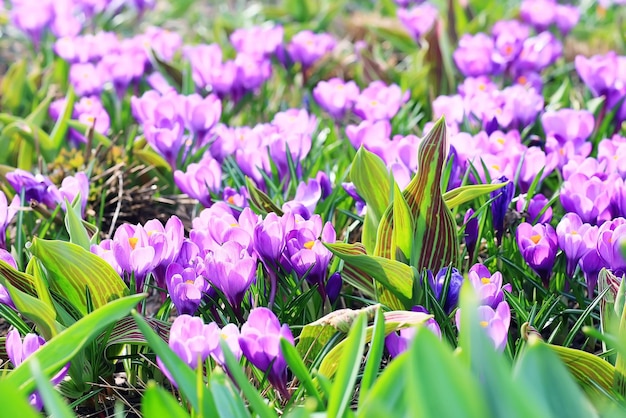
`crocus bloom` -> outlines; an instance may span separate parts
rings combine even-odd
[[[554,22],[557,27],[562,35],[566,35],[575,27],[578,22],[580,18],[580,12],[577,6],[573,5],[564,5],[556,5],[556,11],[555,18]]]
[[[418,325],[401,329],[401,330],[392,332],[385,337],[385,346],[392,358],[396,357],[407,349],[414,338],[417,331],[417,326],[422,326],[422,325]],[[424,322],[423,326],[430,330],[434,334],[441,339],[441,331],[438,324],[434,318],[431,318]],[[426,314],[430,314],[423,306],[414,306],[411,310],[415,312],[421,312]]]
[[[206,153],[204,157],[197,163],[189,164],[186,172],[179,170],[175,170],[174,175],[175,184],[186,194],[190,197],[198,200],[204,207],[210,207],[212,203],[212,199],[210,193],[218,193],[221,187],[221,179],[222,175],[220,163],[211,157],[210,153]]]
[[[239,343],[240,332],[237,326],[231,323],[227,324],[222,329],[214,322],[206,325],[209,335],[209,348],[211,357],[220,365],[224,367],[225,365],[225,361],[223,351],[220,345],[220,341],[225,340],[231,352],[238,361],[242,357],[242,352]]]
[[[322,57],[334,49],[336,42],[331,35],[326,33],[316,34],[309,30],[303,30],[292,37],[287,47],[287,51],[291,59],[295,62],[300,62],[304,68],[308,68],[314,64]]]
[[[469,257],[470,261],[472,261],[477,241],[479,229],[478,218],[474,216],[474,210],[470,208],[467,211],[464,217],[465,232],[464,236],[465,238],[465,242]]]
[[[41,337],[35,334],[30,333],[26,335],[22,341],[19,333],[15,328],[7,333],[6,342],[6,351],[9,358],[14,367],[18,366],[43,345],[45,344],[45,340]],[[34,391],[29,397],[30,402],[37,410],[41,410],[43,406],[43,402],[38,391]],[[69,368],[70,364],[68,363],[50,380],[53,385],[59,384],[64,378]]]
[[[507,183],[506,185],[499,189],[492,192],[490,196],[493,200],[491,204],[491,209],[493,221],[493,225],[498,243],[501,243],[505,227],[504,223],[505,217],[513,198],[515,191],[515,186],[504,176],[492,181],[492,183]]]
[[[220,246],[215,246],[206,256],[204,261],[205,269],[204,275],[210,283],[222,292],[235,310],[239,310],[244,296],[256,276],[257,261],[255,257],[249,255],[246,249],[240,243],[233,241],[229,241]]]
[[[434,25],[439,14],[437,8],[429,3],[424,3],[410,9],[400,8],[397,9],[397,17],[410,35],[417,41],[425,34],[429,32]]]
[[[287,382],[287,365],[284,357],[280,349],[280,339],[284,337],[290,344],[295,343],[292,334],[287,324],[281,325],[275,314],[267,308],[261,307],[251,310],[247,322],[242,325],[239,341],[243,354],[256,367],[267,374],[269,382],[286,398],[290,396],[286,386]]]
[[[401,105],[407,101],[409,97],[407,93],[403,93],[400,87],[394,84],[388,86],[380,80],[372,81],[369,86],[362,91],[357,100],[354,109],[354,113],[364,119],[373,121],[386,120],[393,118],[399,110]]]
[[[494,44],[492,38],[483,33],[479,33],[473,36],[468,34],[463,35],[459,41],[459,45],[453,56],[455,62],[461,73],[467,77],[474,77],[493,74],[495,66],[491,59],[494,49]]]
[[[486,331],[488,335],[493,342],[496,350],[502,352],[505,348],[507,343],[508,331],[510,324],[510,308],[507,302],[503,301],[498,304],[495,310],[492,307],[484,305],[478,307],[478,317],[480,324]],[[458,310],[455,315],[456,325],[460,330],[461,318],[461,310]]]
[[[622,218],[618,218],[606,222],[600,226],[597,244],[597,251],[600,257],[605,263],[605,265],[613,271],[617,276],[626,273],[626,260],[622,253],[622,247],[626,242],[626,219]]]
[[[427,272],[429,283],[436,298],[441,302],[445,296],[445,301],[442,307],[444,311],[448,314],[454,310],[457,306],[459,298],[459,294],[463,281],[463,277],[459,271],[453,267],[450,274],[450,278],[446,295],[443,295],[444,287],[448,271],[448,267],[444,267],[439,270],[437,274],[433,277],[431,272]]]
[[[541,32],[539,35],[526,39],[522,45],[522,49],[515,63],[515,69],[516,73],[524,73],[528,71],[536,72],[540,72],[547,67],[555,62],[561,56],[563,49],[562,43],[549,32]]]
[[[259,57],[268,57],[275,52],[282,43],[284,31],[282,26],[265,27],[257,26],[245,29],[243,28],[236,29],[229,37],[231,43],[237,52]],[[264,42],[259,42],[260,39]]]
[[[340,272],[335,272],[328,279],[326,284],[325,291],[331,305],[333,305],[338,298],[340,294],[343,285],[343,281]]]
[[[254,230],[254,249],[266,265],[272,266],[276,266],[280,259],[285,245],[285,228],[282,220],[273,212],[267,215],[263,221],[256,226]]]
[[[584,223],[576,213],[566,213],[557,226],[556,230],[559,246],[566,256],[567,260],[567,265],[566,272],[569,277],[573,277],[577,265],[583,255],[589,251],[586,244],[583,239],[584,235],[591,226],[590,224]]]
[[[582,173],[577,173],[570,176],[562,185],[560,196],[560,200],[565,211],[577,213],[584,222],[593,224],[600,223],[611,218],[610,209],[610,192],[603,181],[595,176],[589,177]]]
[[[521,253],[524,259],[528,264],[540,277],[546,288],[554,265],[556,253],[558,249],[557,236],[553,227],[549,224],[538,224],[534,226],[525,222],[518,226],[516,233],[517,242]]]
[[[528,204],[525,195],[520,195],[516,204],[516,210],[519,212],[523,212],[527,204],[527,220],[531,223],[549,223],[552,218],[552,207],[546,207],[549,201],[543,194],[538,193],[534,195]],[[547,209],[540,215],[539,215],[544,208]]]
[[[8,291],[3,285],[0,285],[0,303],[8,306],[14,309],[16,309],[14,304]],[[0,260],[5,262],[14,269],[18,270],[17,269],[17,265],[15,260],[11,254],[6,250],[0,247]]]
[[[191,267],[184,267],[176,263],[171,263],[167,269],[166,274],[166,283],[168,292],[175,307],[179,314],[186,314],[193,315],[200,304],[204,293],[207,289],[207,283],[205,279],[202,275],[197,274],[196,269]]]
[[[210,349],[215,339],[211,329],[203,323],[201,318],[184,314],[177,317],[172,324],[169,337],[169,347],[190,367],[194,369],[200,364],[202,364],[211,353]],[[160,369],[175,386],[177,385],[172,376],[158,356],[157,363]]]
[[[523,20],[531,24],[539,32],[546,30],[554,21],[557,12],[556,8],[557,4],[554,0],[523,0],[520,9],[520,14]]]
[[[70,68],[69,79],[77,95],[80,97],[84,96],[97,95],[102,91],[103,81],[97,67],[90,63],[80,64],[73,64]]]
[[[584,275],[588,290],[589,297],[593,297],[593,292],[597,283],[599,273],[606,265],[605,261],[600,256],[597,250],[597,247],[599,235],[599,226],[591,226],[582,234],[583,242],[587,250],[581,258],[579,264]]]
[[[16,195],[13,199],[9,205],[5,193],[0,190],[0,249],[6,249],[6,230],[9,224],[17,212],[20,204],[20,198]]]
[[[511,292],[512,288],[510,283],[508,283],[503,286],[502,281],[502,275],[499,271],[492,274],[483,264],[477,263],[471,267],[468,273],[468,278],[480,299],[480,304],[489,306],[495,309],[504,299],[504,290]]]
[[[329,113],[329,115],[335,119],[342,119],[347,111],[351,110],[359,95],[359,89],[354,81],[350,81],[346,82],[338,78],[333,78],[327,81],[320,81],[313,90],[313,96],[318,105],[324,110]]]

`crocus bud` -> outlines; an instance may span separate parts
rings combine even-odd
[[[547,287],[554,265],[556,253],[558,249],[557,236],[553,227],[549,224],[538,224],[534,226],[525,222],[518,226],[516,233],[517,241],[520,251],[524,259],[531,268],[539,275],[542,280],[543,284]]]
[[[343,284],[343,281],[340,272],[336,272],[331,275],[327,281],[325,291],[331,305],[333,305],[338,298]]]
[[[243,354],[257,368],[266,373],[268,380],[286,399],[290,397],[287,387],[287,364],[280,348],[280,341],[282,337],[292,344],[294,343],[293,336],[287,324],[281,325],[275,314],[267,308],[261,307],[252,310],[246,323],[242,326],[239,341]]]
[[[549,223],[552,218],[552,207],[547,207],[543,214],[539,215],[541,212],[547,205],[549,201],[543,194],[536,194],[531,199],[527,209],[527,221],[533,224],[537,222],[540,223]],[[516,204],[516,209],[518,212],[522,212],[526,206],[527,202],[525,194],[520,196]]]
[[[504,230],[504,220],[510,204],[514,196],[515,191],[515,187],[504,175],[498,179],[492,181],[493,184],[502,183],[508,183],[504,186],[496,191],[491,192],[491,198],[494,199],[491,204],[491,208],[493,220],[493,226],[496,233],[496,238],[498,243],[501,243]]]
[[[444,304],[442,307],[447,314],[453,311],[457,306],[459,298],[459,294],[463,281],[463,277],[459,271],[455,268],[452,268],[450,275],[450,279]],[[448,271],[448,267],[442,267],[434,277],[430,274],[428,278],[432,289],[438,301],[442,301],[444,298],[443,291],[446,278]]]
[[[473,216],[475,212],[470,207],[467,211],[464,217],[465,232],[464,236],[465,238],[465,242],[469,257],[470,263],[473,258],[477,242],[479,229],[478,218]]]
[[[609,222],[605,222],[600,228],[597,243],[597,251],[600,257],[605,263],[606,267],[612,270],[616,276],[620,276],[626,272],[626,260],[622,254],[622,246],[626,241],[626,219],[622,218],[617,218]]]
[[[557,226],[556,230],[559,246],[566,256],[567,262],[566,273],[569,277],[573,276],[578,262],[589,250],[583,238],[584,235],[591,226],[591,225],[582,222],[581,218],[575,213],[566,213]]]

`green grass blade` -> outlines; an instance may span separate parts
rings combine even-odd
[[[189,418],[190,416],[180,405],[178,401],[169,392],[158,386],[153,382],[149,382],[147,388],[142,397],[141,406],[142,415],[146,418],[159,418],[163,417],[174,418]]]
[[[361,408],[368,393],[377,378],[385,344],[385,319],[383,315],[382,310],[378,309],[374,320],[372,337],[365,367],[359,390],[359,408]]]

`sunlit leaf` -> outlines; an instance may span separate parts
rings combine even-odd
[[[262,214],[265,214],[273,212],[277,214],[278,216],[282,216],[283,214],[282,210],[271,200],[269,196],[260,190],[255,186],[253,182],[250,178],[246,177],[246,186],[252,202],[256,207],[262,211]]]
[[[141,407],[142,415],[147,418],[156,418],[166,416],[172,418],[189,418],[189,414],[181,407],[178,401],[173,397],[171,393],[158,386],[153,382],[149,382],[146,390],[143,394],[141,401]]]
[[[508,183],[498,183],[496,184],[485,184],[467,185],[456,188],[443,194],[443,198],[449,209],[452,209],[459,206],[464,203],[471,201],[478,197],[499,189],[506,185]]]
[[[96,309],[103,306],[112,300],[129,294],[128,288],[121,278],[107,262],[98,256],[72,243],[54,240],[54,241],[39,239],[34,237],[30,249],[33,255],[38,258],[46,269],[51,289],[68,299],[83,315],[87,313],[87,303],[85,289],[88,288]]]

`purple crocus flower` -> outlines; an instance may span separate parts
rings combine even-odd
[[[597,244],[597,251],[600,258],[604,261],[606,266],[612,270],[616,275],[620,276],[626,273],[626,260],[622,253],[622,247],[626,241],[626,219],[621,217],[606,222],[600,226]]]
[[[110,117],[99,98],[94,96],[81,98],[75,105],[72,116],[80,122],[90,127],[93,127],[94,131],[107,136],[110,126]],[[70,137],[76,145],[87,143],[87,138],[75,130],[71,129],[70,132]],[[57,117],[53,117],[54,120],[58,119],[58,115]],[[60,99],[64,101],[66,99]]]
[[[98,95],[102,91],[103,83],[100,73],[95,65],[88,63],[83,64],[78,63],[76,64],[72,64],[70,68],[69,77],[70,82],[76,93],[79,97],[94,95]]]
[[[505,217],[515,193],[515,187],[504,175],[498,179],[492,181],[493,184],[500,183],[508,183],[504,186],[496,191],[491,192],[490,196],[493,200],[491,204],[491,209],[493,221],[493,225],[496,235],[497,242],[501,243],[505,227],[504,223]]]
[[[287,387],[287,365],[284,357],[280,349],[280,339],[284,337],[289,343],[294,344],[293,336],[287,324],[281,325],[275,314],[267,308],[261,307],[252,310],[246,323],[242,326],[239,341],[243,354],[252,364],[266,374],[270,383],[277,389],[286,400],[290,397]]]
[[[373,152],[371,149],[382,143],[386,143],[382,140],[388,140],[391,133],[391,125],[388,120],[380,120],[376,121],[364,120],[358,126],[354,125],[348,125],[346,128],[346,135],[353,147],[357,149],[362,146]]]
[[[373,121],[388,120],[395,116],[402,105],[408,100],[409,96],[408,92],[404,93],[398,85],[392,84],[388,86],[380,80],[372,81],[369,86],[362,91],[357,100],[354,109],[354,113],[358,116],[364,119]]]
[[[0,303],[8,306],[13,309],[17,309],[16,308],[6,287],[0,284]],[[11,254],[6,250],[0,247],[0,260],[3,261],[13,268],[17,270],[17,264],[15,260]]]
[[[403,328],[401,330],[392,332],[385,337],[385,346],[393,359],[400,354],[407,350],[414,338],[417,331],[417,326],[423,326],[428,329],[440,339],[441,339],[441,330],[438,324],[434,318],[430,318],[421,325],[414,326]],[[423,306],[414,306],[411,310],[415,312],[420,312],[428,315],[429,313]]]
[[[480,299],[480,304],[490,306],[495,310],[504,299],[504,290],[511,293],[512,287],[510,283],[503,285],[502,275],[499,271],[492,274],[483,264],[477,263],[471,267],[468,273],[468,278],[477,294]]]
[[[450,274],[450,278],[446,295],[443,296],[444,285],[446,280],[446,276],[448,271],[448,267],[442,267],[434,277],[429,270],[427,273],[429,284],[437,300],[441,302],[445,296],[445,301],[442,307],[444,311],[448,314],[456,308],[458,304],[460,290],[463,283],[463,276],[457,269],[453,267]]]
[[[485,328],[487,334],[493,342],[496,350],[502,352],[506,347],[510,322],[510,307],[506,301],[501,301],[494,310],[492,307],[485,305],[478,307],[478,317],[481,327]],[[457,310],[455,317],[455,322],[460,331],[461,317],[461,310]]]
[[[342,182],[342,187],[348,195],[354,199],[357,212],[358,216],[362,216],[365,214],[366,204],[364,200],[357,192],[356,188],[354,184],[350,182]]]
[[[577,6],[573,5],[560,4],[556,6],[556,12],[554,22],[556,26],[563,36],[567,35],[577,24],[580,18],[580,11]]]
[[[6,231],[8,226],[19,209],[20,203],[20,197],[16,195],[12,200],[10,204],[8,204],[7,198],[4,192],[0,191],[0,249],[6,249]]]
[[[13,1],[13,6],[10,15],[11,22],[18,28],[29,36],[37,49],[44,31],[54,19],[54,15],[53,2],[49,0],[21,0],[19,1]]]
[[[210,192],[214,193],[218,193],[221,187],[221,182],[222,174],[220,164],[207,153],[198,163],[189,164],[186,172],[179,170],[174,171],[174,180],[176,185],[180,188],[182,192],[197,200],[206,207],[210,207],[212,203]]]
[[[496,68],[491,58],[494,51],[494,43],[492,38],[483,33],[479,33],[475,35],[464,34],[459,41],[459,45],[453,56],[455,62],[461,73],[467,77],[475,77],[492,74]]]
[[[214,343],[215,337],[212,329],[205,325],[201,318],[184,314],[177,317],[172,324],[169,337],[169,346],[190,368],[195,369],[200,364],[201,366],[211,353],[210,348]],[[157,357],[157,364],[166,377],[176,386],[178,385],[159,357]]]
[[[579,216],[575,213],[566,213],[557,226],[556,230],[559,246],[566,256],[567,262],[566,272],[569,277],[573,277],[577,265],[581,259],[589,250],[583,238],[585,234],[592,226],[583,222]]]
[[[549,281],[554,265],[557,249],[558,251],[558,241],[556,233],[553,227],[549,224],[538,224],[534,226],[525,222],[519,225],[516,232],[517,244],[524,259],[528,264],[541,278],[544,286],[548,286]]]
[[[597,250],[597,247],[599,235],[599,226],[591,226],[582,234],[583,242],[587,250],[581,258],[579,264],[584,275],[587,286],[589,297],[592,297],[598,280],[599,271],[606,266],[604,261],[600,256]]]
[[[267,215],[254,229],[254,248],[256,252],[263,261],[269,268],[276,267],[282,255],[285,245],[285,227],[282,219],[272,212]]]
[[[479,227],[478,221],[478,217],[474,216],[474,210],[470,208],[465,214],[464,218],[465,232],[464,234],[466,247],[468,252],[470,262],[473,258],[473,257],[478,237]]]
[[[244,295],[256,277],[257,262],[256,257],[249,255],[247,249],[239,243],[235,241],[229,241],[220,246],[215,246],[206,256],[204,261],[205,267],[204,275],[210,283],[222,292],[235,311],[239,313]]]
[[[6,341],[6,351],[9,358],[14,367],[18,366],[41,347],[45,344],[45,340],[41,337],[35,334],[30,333],[25,335],[24,339],[22,340],[18,331],[14,329],[7,334]],[[43,402],[41,396],[38,391],[34,391],[29,397],[29,401],[32,406],[38,410],[43,409]],[[70,364],[68,363],[51,379],[51,383],[56,386],[63,380],[69,368]]]
[[[623,86],[623,75],[619,73],[621,66],[619,65],[622,57],[618,57],[615,52],[611,51],[604,55],[595,55],[589,58],[580,55],[575,57],[575,66],[577,73],[590,90],[594,96],[605,96],[607,99],[607,105],[609,109],[615,106],[620,99],[624,96],[623,87],[621,89],[617,86]]]
[[[516,74],[525,73],[529,71],[535,72],[539,72],[551,65],[561,56],[563,49],[562,43],[549,32],[541,32],[539,35],[527,38],[523,43],[520,53],[515,63],[515,70]]]
[[[325,287],[325,291],[331,305],[333,305],[339,297],[343,284],[342,276],[340,272],[334,272],[329,278],[327,282]]]
[[[313,90],[313,96],[318,105],[332,117],[337,120],[342,119],[345,115],[347,111],[351,110],[359,95],[359,88],[354,81],[350,81],[346,82],[338,78],[333,78],[327,81],[320,81]]]
[[[325,55],[333,50],[336,44],[335,40],[331,35],[326,33],[316,34],[309,30],[303,30],[292,37],[286,49],[292,61],[301,63],[304,68],[309,68]]]
[[[200,304],[203,296],[203,293],[207,291],[207,283],[204,277],[196,272],[196,268],[186,267],[176,263],[173,263],[168,266],[166,273],[166,283],[168,292],[175,307],[179,314],[186,314],[193,315]]]
[[[143,289],[143,284],[146,277],[160,262],[161,253],[157,254],[155,248],[150,245],[148,235],[145,229],[139,224],[135,226],[128,224],[123,224],[115,232],[111,246],[116,261],[120,268],[127,276],[134,275],[136,283],[136,290],[140,293]]]
[[[552,218],[552,208],[548,206],[546,210],[540,215],[541,211],[545,208],[549,202],[549,199],[542,194],[538,193],[533,196],[528,204],[527,213],[527,220],[531,223],[549,223]],[[519,212],[523,212],[527,204],[526,195],[520,195],[516,204],[516,210]]]
[[[525,25],[515,20],[503,20],[495,23],[492,30],[494,38],[494,46],[495,50],[492,59],[497,63],[501,65],[510,63],[516,59],[520,52],[524,41],[529,35],[529,28]]]
[[[257,26],[249,28],[241,28],[237,29],[230,35],[229,39],[235,50],[239,53],[243,53],[258,57],[268,57],[276,52],[283,41],[284,30],[282,26],[265,27]]]
[[[545,31],[554,21],[557,13],[556,7],[557,5],[554,0],[523,0],[520,9],[520,15],[522,19],[530,24],[539,32]]]
[[[599,178],[595,176],[589,177],[582,173],[577,173],[570,176],[562,185],[560,197],[561,203],[566,212],[576,212],[584,222],[594,224],[607,220],[611,218],[610,209],[610,192],[603,181]]]
[[[215,322],[205,325],[208,330],[210,347],[209,348],[211,357],[221,366],[225,367],[225,361],[223,352],[219,341],[225,340],[231,352],[238,361],[241,358],[242,354],[241,348],[239,344],[240,331],[236,325],[231,323],[227,324],[221,329],[219,327]]]
[[[431,4],[427,2],[409,9],[403,8],[397,8],[397,17],[409,34],[417,41],[424,35],[428,33],[434,26],[439,14],[437,8]]]

